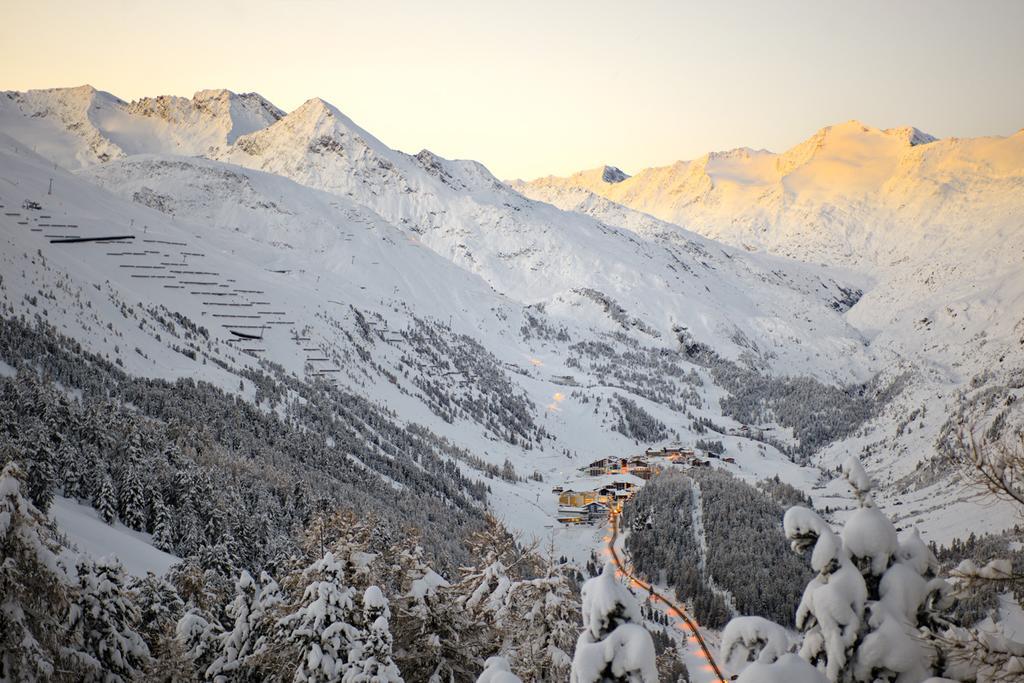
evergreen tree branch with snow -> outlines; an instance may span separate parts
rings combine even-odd
[[[653,639],[642,625],[642,618],[638,602],[616,578],[614,566],[609,563],[604,566],[601,574],[588,580],[582,588],[583,630],[578,639],[570,676],[571,683],[655,683],[658,677]]]

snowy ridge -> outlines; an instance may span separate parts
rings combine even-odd
[[[146,153],[164,153],[186,155],[207,154],[213,149],[233,143],[239,136],[264,128],[283,116],[282,112],[256,93],[236,94],[226,90],[206,90],[197,92],[192,99],[169,96],[142,99],[130,103],[89,86],[0,93],[0,115],[5,114],[5,131],[14,137],[32,141],[38,153],[71,170],[90,166],[127,155]]]
[[[822,129],[805,141],[780,154],[743,148],[644,170],[617,184],[604,183],[585,173],[563,178],[549,177],[527,182],[518,181],[513,185],[530,196],[561,204],[565,193],[581,189],[708,236],[740,246],[752,246],[807,260],[823,260],[833,263],[880,265],[923,249],[931,255],[950,245],[970,246],[964,235],[1020,225],[1010,219],[1009,210],[1024,203],[1024,148],[1020,136],[939,140],[912,127],[882,130],[853,121]]]

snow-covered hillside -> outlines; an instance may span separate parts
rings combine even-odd
[[[137,376],[201,378],[253,401],[258,389],[242,378],[247,370],[275,368],[298,383],[334,382],[406,423],[416,423],[470,453],[459,465],[470,478],[489,480],[491,507],[509,524],[530,534],[549,536],[554,512],[551,485],[571,482],[578,467],[600,456],[630,454],[649,444],[694,440],[711,426],[737,461],[731,469],[751,480],[777,473],[807,489],[819,473],[789,461],[840,438],[814,457],[827,466],[864,448],[891,501],[907,494],[925,498],[949,483],[949,473],[923,473],[953,412],[962,409],[986,424],[1001,409],[992,401],[1021,393],[1010,371],[1020,367],[1024,285],[1017,252],[1004,247],[1018,232],[1021,138],[936,142],[914,130],[880,131],[852,124],[830,128],[783,155],[741,150],[628,176],[614,168],[509,187],[478,163],[394,151],[323,100],[312,99],[287,115],[259,96],[204,90],[191,99],[161,97],[130,103],[87,87],[0,94],[0,186],[3,292],[8,315],[42,315],[63,332]],[[210,334],[188,342],[167,333],[159,318],[177,314]],[[55,237],[131,235],[132,242],[53,244]],[[741,421],[760,422],[775,436],[758,441],[735,431]],[[937,507],[921,514],[936,521],[933,538],[948,539],[945,512]],[[561,535],[569,552],[587,554],[579,538]],[[488,477],[507,462],[518,474],[505,480]]]
[[[15,313],[40,313],[87,347],[143,377],[198,377],[238,392],[240,372],[269,361],[304,381],[331,380],[467,449],[494,468],[509,460],[522,477],[537,471],[545,482],[494,483],[493,508],[526,532],[544,535],[555,510],[548,489],[597,456],[632,452],[640,446],[630,430],[614,431],[625,410],[618,397],[638,401],[639,414],[664,425],[656,439],[691,439],[695,418],[723,420],[716,401],[721,394],[708,373],[679,353],[680,339],[734,358],[745,352],[767,365],[787,356],[825,378],[834,376],[828,356],[858,358],[834,371],[844,381],[869,375],[869,361],[858,356],[862,342],[842,320],[837,307],[844,295],[837,281],[815,269],[771,259],[751,259],[698,238],[662,244],[640,240],[630,232],[525,200],[502,186],[482,194],[496,213],[502,196],[517,204],[502,210],[511,250],[533,243],[532,254],[505,253],[493,225],[475,225],[480,267],[468,267],[427,246],[430,235],[390,221],[350,197],[312,188],[286,178],[209,159],[147,154],[120,157],[70,174],[37,155],[18,117],[0,149],[5,189],[3,269],[6,301]],[[174,314],[208,330],[210,338],[188,341],[168,333],[159,318]],[[129,244],[50,244],[53,236],[113,234],[135,236]],[[793,467],[776,449],[767,449],[781,468]],[[251,399],[256,389],[243,380],[241,394]],[[70,146],[52,159],[73,158]],[[25,201],[40,203],[40,210],[22,208]],[[427,185],[433,177],[422,171],[419,181]],[[30,125],[49,125],[42,116]]]

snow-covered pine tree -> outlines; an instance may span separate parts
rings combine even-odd
[[[306,683],[338,681],[343,673],[348,656],[358,632],[353,623],[355,615],[354,590],[346,585],[342,564],[329,550],[323,557],[301,571],[300,575],[289,582],[301,587],[301,598],[278,623],[293,651],[295,667],[293,681]]]
[[[197,606],[188,608],[178,621],[175,630],[174,644],[184,662],[175,662],[180,665],[187,665],[188,673],[186,678],[201,679],[218,654],[221,640],[223,636],[223,628],[211,615]]]
[[[193,510],[190,507],[179,520],[179,530],[177,534],[177,543],[176,547],[184,558],[198,553],[202,547],[206,546],[206,541],[201,522]]]
[[[146,518],[146,502],[142,484],[138,470],[135,466],[129,465],[122,482],[119,497],[120,518],[125,525],[135,530],[144,530]]]
[[[583,631],[578,638],[570,676],[571,683],[657,683],[656,655],[652,638],[643,626],[638,602],[616,578],[614,566],[608,562],[600,575],[588,580],[582,588]]]
[[[58,481],[60,481],[63,495],[68,498],[77,499],[82,497],[82,466],[80,450],[72,445],[69,441],[65,441],[61,446],[58,452],[58,460],[60,464]]]
[[[949,627],[942,613],[952,605],[950,585],[936,575],[937,561],[915,530],[900,539],[890,520],[874,506],[871,494],[873,482],[854,456],[843,465],[843,473],[861,504],[838,534],[816,512],[801,506],[791,507],[784,516],[783,527],[795,551],[813,550],[809,561],[817,574],[808,585],[796,613],[796,624],[803,634],[799,644],[791,644],[783,628],[763,619],[744,617],[729,623],[723,634],[722,657],[733,669],[754,662],[742,672],[739,681],[802,683],[816,683],[824,678],[834,683],[872,683],[877,680],[920,681],[940,674],[940,634]],[[789,652],[798,645],[799,659]]]
[[[235,597],[225,609],[226,616],[233,620],[233,629],[224,633],[220,641],[219,655],[207,669],[206,677],[220,683],[241,678],[241,671],[252,674],[254,659],[264,653],[273,623],[273,610],[283,600],[276,582],[264,573],[261,578],[262,585],[256,582],[248,572],[243,570],[236,582]],[[250,674],[248,678],[259,678]]]
[[[116,519],[116,501],[113,486],[110,478],[108,474],[103,474],[102,479],[95,498],[93,504],[103,521],[111,525]]]
[[[395,603],[393,630],[395,637],[395,659],[408,680],[450,680],[458,675],[464,678],[473,670],[473,659],[461,645],[462,634],[468,632],[469,620],[461,609],[457,608],[449,594],[450,584],[426,564],[422,547],[412,542],[409,548],[401,552],[398,559],[400,570],[400,593]]]
[[[8,463],[0,474],[0,594],[0,681],[48,680],[63,661],[61,628],[68,601],[67,575],[58,558],[60,547],[56,532],[48,520],[23,493],[24,474],[16,463]]]
[[[392,658],[392,637],[389,625],[390,612],[388,601],[378,586],[370,586],[365,590],[362,600],[363,607],[362,624],[350,653],[343,678],[344,683],[402,683],[403,679]]]
[[[159,549],[169,553],[173,553],[175,548],[172,523],[167,506],[163,503],[161,499],[157,498],[154,502],[154,508],[153,545]]]
[[[86,672],[82,680],[109,683],[121,683],[137,679],[150,657],[147,645],[135,627],[139,620],[135,606],[126,588],[126,576],[119,562],[112,560],[93,561],[81,558],[77,566],[78,580],[72,595],[68,618],[68,632],[73,634],[75,655]]]
[[[174,587],[163,578],[149,571],[146,576],[132,579],[128,586],[132,599],[138,610],[139,622],[139,632],[147,644],[153,657],[160,658],[169,639],[173,637],[174,628],[184,611],[184,604]]]
[[[520,581],[513,585],[512,598],[514,621],[510,627],[513,644],[508,656],[515,664],[515,668],[526,681],[559,683],[568,679],[572,661],[570,654],[579,631],[580,604],[573,590],[574,585],[570,565],[559,563],[550,555],[543,577]]]
[[[47,439],[41,434],[37,434],[31,447],[33,454],[27,461],[26,472],[26,492],[33,504],[42,512],[47,513],[54,496],[56,480],[56,475],[53,460],[53,452]]]

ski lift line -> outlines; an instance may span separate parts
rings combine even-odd
[[[201,275],[206,275],[219,276],[220,274],[216,272],[203,271],[193,270],[173,270],[171,271],[178,274]]]
[[[129,277],[139,279],[175,279],[174,276],[154,275],[133,274]]]
[[[283,311],[257,311],[261,314],[266,315],[286,315],[287,313]],[[258,304],[260,302],[253,302],[254,304]]]
[[[51,244],[69,244],[76,243],[99,242],[115,242],[135,239],[135,235],[121,235],[119,236],[80,237],[63,239],[51,240]],[[32,229],[35,231],[41,231],[41,229]]]
[[[145,239],[142,241],[146,243],[157,244],[163,244],[177,246],[188,246],[188,244],[179,242],[163,240],[151,239]]]
[[[201,301],[202,305],[207,306],[235,307],[252,307],[252,304],[246,303],[215,302],[209,301]]]
[[[190,294],[195,295],[223,296],[237,296],[237,293],[225,292],[220,292],[198,291],[191,291]]]
[[[230,330],[234,328],[239,329],[266,329],[264,325],[249,325],[233,324],[227,323],[229,324],[223,324],[222,327]]]
[[[219,318],[246,319],[258,319],[261,317],[257,315],[231,314],[211,314],[212,317]]]
[[[683,620],[696,639],[703,653],[717,677],[716,683],[726,683],[727,679],[723,674],[701,634],[696,623],[691,619],[687,613],[673,602],[667,599],[655,590],[651,585],[636,577],[623,564],[614,545],[618,535],[618,529],[617,514],[610,514],[611,534],[608,544],[608,549],[615,565],[618,570],[635,585],[646,591],[652,596],[669,606],[670,612]]]
[[[164,288],[177,289],[183,289],[185,288],[181,285],[168,285],[167,284],[163,285]]]
[[[126,264],[121,264],[117,267],[122,268],[147,269],[163,270],[166,268],[164,266],[152,265]]]
[[[216,282],[202,281],[189,281],[181,280],[182,284],[200,286],[215,286],[219,283]],[[171,271],[172,273],[175,271]]]

